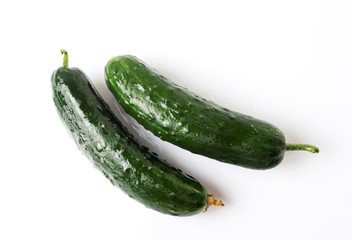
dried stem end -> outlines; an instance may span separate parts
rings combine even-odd
[[[208,208],[212,205],[217,206],[221,206],[223,207],[224,205],[221,200],[217,199],[216,200],[213,194],[208,194],[207,201],[207,205],[203,212],[206,212]]]

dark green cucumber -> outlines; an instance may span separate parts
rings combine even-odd
[[[193,93],[171,82],[150,68],[136,57],[127,55],[113,58],[108,62],[105,68],[105,78],[108,88],[127,113],[134,118],[149,131],[164,140],[195,153],[219,160],[228,163],[254,169],[267,169],[278,165],[282,160],[286,150],[307,150],[313,152],[318,152],[317,148],[311,145],[301,144],[286,144],[284,134],[276,127],[264,121],[226,109],[199,97]]]
[[[185,216],[195,214],[205,209],[207,205],[207,191],[198,181],[170,165],[152,153],[146,148],[137,143],[132,135],[128,133],[103,100],[86,75],[79,68],[67,68],[67,53],[65,52],[64,67],[60,67],[53,73],[51,78],[54,101],[60,117],[79,148],[110,181],[114,185],[120,188],[131,197],[142,203],[146,206],[163,213],[174,215]]]

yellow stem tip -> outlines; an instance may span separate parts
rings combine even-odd
[[[207,205],[203,212],[206,212],[210,206],[214,205],[215,206],[221,206],[223,207],[224,205],[221,200],[217,199],[216,200],[213,194],[208,194],[207,201]]]

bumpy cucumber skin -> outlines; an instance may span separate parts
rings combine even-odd
[[[285,137],[279,129],[269,123],[221,107],[196,95],[188,90],[173,83],[149,67],[144,62],[133,56],[127,55],[112,58],[105,67],[105,78],[108,88],[127,113],[133,117],[148,130],[162,139],[194,153],[203,155],[224,162],[254,169],[268,169],[277,165],[282,161],[285,150]]]
[[[80,149],[106,177],[110,180],[113,185],[117,186],[130,196],[150,208],[166,214],[185,216],[196,214],[203,210],[207,204],[207,191],[198,181],[160,159],[146,148],[139,145],[133,137],[121,124],[108,107],[85,74],[77,68],[61,67],[54,72],[51,79],[53,92],[53,98],[59,114],[64,124]]]

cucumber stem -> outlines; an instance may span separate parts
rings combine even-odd
[[[312,153],[318,153],[319,151],[319,149],[315,146],[307,144],[286,144],[286,151],[295,151],[299,150],[308,151]]]
[[[66,50],[62,49],[61,52],[61,54],[65,55],[64,56],[63,61],[63,65],[64,67],[68,67],[68,54]]]
[[[206,212],[208,208],[212,205],[217,206],[224,206],[224,205],[221,200],[217,199],[216,200],[213,194],[208,194],[207,201],[207,205],[203,212]]]

